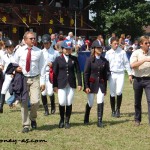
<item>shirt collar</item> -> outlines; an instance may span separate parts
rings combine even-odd
[[[150,55],[150,51],[149,49],[147,53],[145,53],[141,48],[140,50],[143,55]]]

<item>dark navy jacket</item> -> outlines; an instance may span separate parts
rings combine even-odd
[[[84,70],[84,91],[86,88],[90,88],[92,94],[93,93],[98,93],[99,88],[101,89],[102,93],[106,93],[107,84],[107,80],[110,73],[109,68],[109,63],[105,58],[101,56],[100,59],[96,59],[95,57],[89,56],[91,57],[87,58]]]
[[[68,64],[66,61],[63,55],[63,53],[61,56],[57,57],[55,61],[53,66],[54,76],[54,80],[53,85],[54,87],[58,87],[58,89],[62,89],[66,87],[67,83],[68,84],[73,88],[76,88],[76,78],[77,76],[78,86],[82,86],[82,82],[81,73],[79,65],[77,58],[77,57],[70,55],[69,57]]]
[[[9,87],[9,91],[10,95],[14,95],[12,94],[15,93],[15,99],[18,100],[24,101],[28,100],[28,96],[27,83],[26,77],[22,74],[24,73],[19,73],[15,72],[14,76],[11,82]],[[7,74],[13,74],[13,73],[18,66],[18,64],[12,63],[10,63],[7,68],[6,71]]]

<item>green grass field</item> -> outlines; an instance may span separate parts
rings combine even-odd
[[[91,111],[90,120],[90,125],[86,126],[83,123],[84,114],[86,101],[87,100],[85,92],[77,92],[76,90],[73,106],[73,112],[71,118],[71,129],[59,129],[58,126],[59,121],[58,106],[58,101],[56,98],[57,108],[56,113],[47,117],[43,115],[44,111],[42,105],[39,108],[37,121],[38,129],[25,134],[21,133],[22,128],[21,123],[21,117],[20,108],[9,109],[7,105],[4,106],[4,113],[0,115],[0,150],[37,150],[121,150],[150,150],[150,127],[148,124],[147,103],[144,94],[142,102],[142,106],[143,110],[141,126],[137,127],[134,126],[134,108],[133,91],[132,86],[129,82],[126,75],[124,88],[123,93],[123,100],[121,110],[121,118],[112,118],[109,100],[109,89],[105,98],[103,122],[105,126],[104,128],[97,128],[97,105],[95,99],[94,105]],[[11,142],[8,141],[11,139]]]

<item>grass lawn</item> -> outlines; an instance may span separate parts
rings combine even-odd
[[[134,108],[133,91],[132,86],[129,82],[126,75],[124,88],[123,93],[123,100],[121,110],[121,118],[112,118],[109,100],[109,89],[105,99],[103,122],[105,126],[104,128],[97,128],[97,105],[95,100],[94,105],[91,111],[90,120],[90,125],[86,126],[83,123],[84,114],[86,101],[87,100],[85,92],[76,92],[74,101],[73,106],[73,112],[71,118],[71,129],[59,129],[58,126],[59,121],[58,106],[58,101],[56,97],[57,108],[56,113],[47,117],[43,115],[44,111],[42,105],[39,108],[37,121],[38,129],[25,134],[21,133],[22,128],[21,123],[21,117],[20,108],[9,109],[8,105],[4,105],[4,113],[0,115],[0,150],[37,150],[121,150],[150,150],[150,127],[148,123],[147,104],[144,93],[142,104],[143,112],[142,117],[142,121],[141,126],[137,127],[134,126]],[[13,142],[8,142],[10,139],[15,141]]]

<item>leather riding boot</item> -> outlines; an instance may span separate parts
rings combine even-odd
[[[103,111],[104,103],[99,103],[101,104],[97,104],[97,113],[98,119],[97,126],[99,127],[103,127],[102,119],[103,115]]]
[[[115,117],[115,97],[112,97],[110,94],[110,102],[112,113],[112,117]]]
[[[120,109],[122,101],[122,93],[121,95],[117,95],[117,100],[116,113],[116,117],[119,118],[120,116]]]
[[[89,118],[91,107],[90,108],[88,102],[86,105],[84,119],[84,124],[87,125],[88,125],[89,121]]]
[[[3,113],[3,107],[5,100],[5,94],[1,94],[0,99],[0,113]]]
[[[55,103],[55,96],[54,93],[51,97],[50,95],[51,107],[51,114],[54,114],[56,110]]]
[[[45,96],[41,95],[41,97],[43,105],[45,111],[44,115],[47,116],[49,115],[49,111],[47,101],[47,96]]]
[[[65,123],[65,127],[66,129],[70,128],[70,123],[69,122],[72,111],[72,103],[70,106],[66,106],[66,114]]]
[[[65,110],[65,106],[63,106],[59,105],[59,109],[60,117],[59,128],[63,128],[64,126],[64,118]]]
[[[43,105],[44,107],[45,112],[44,115],[47,116],[49,115],[49,112],[48,105]]]

